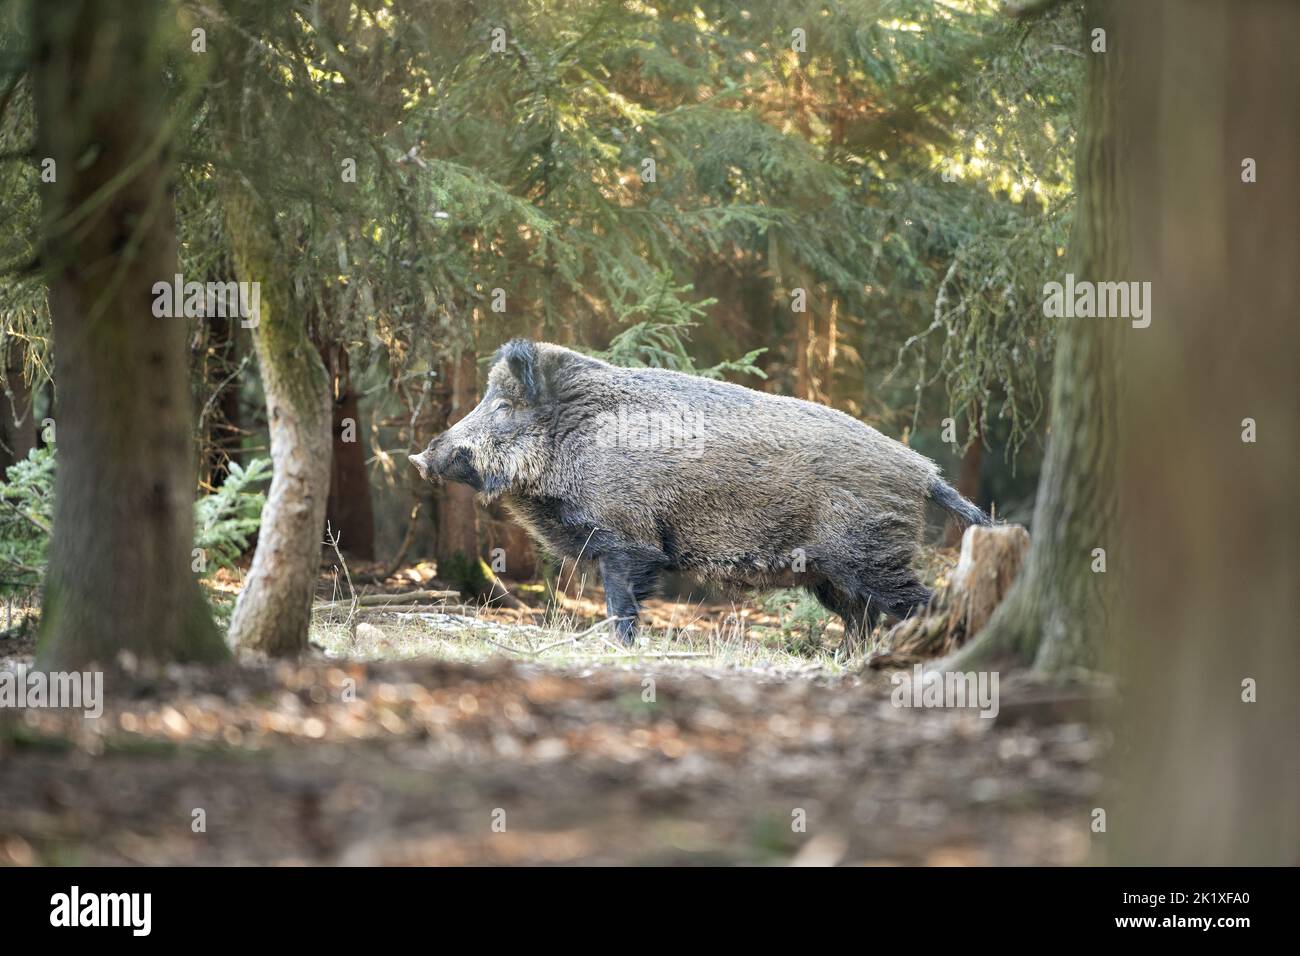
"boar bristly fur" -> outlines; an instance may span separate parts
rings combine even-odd
[[[467,482],[489,500],[501,497],[518,520],[555,556],[596,561],[605,585],[608,611],[625,642],[634,636],[640,602],[653,593],[663,571],[682,571],[734,588],[806,586],[825,607],[842,617],[850,640],[859,640],[883,613],[902,618],[930,598],[913,567],[922,538],[926,500],[934,501],[965,523],[988,523],[988,517],[944,483],[934,462],[847,415],[822,405],[666,370],[618,367],[553,344],[514,340],[498,350],[483,400],[472,412],[411,459],[424,477]]]

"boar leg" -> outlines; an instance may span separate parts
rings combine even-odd
[[[909,574],[909,580],[903,585],[875,590],[882,609],[889,615],[900,620],[907,618],[913,611],[925,607],[929,602],[933,592]]]
[[[659,581],[659,574],[664,565],[663,557],[648,549],[628,549],[604,553],[599,561],[606,597],[607,616],[618,619],[615,632],[622,643],[632,645],[636,631],[640,602],[654,593]]]
[[[825,608],[841,617],[846,632],[836,656],[848,657],[860,650],[866,639],[879,621],[881,611],[869,597],[861,597],[838,587],[829,580],[823,580],[811,587],[812,594]]]
[[[856,559],[826,574],[838,588],[851,594],[870,599],[870,603],[881,612],[897,619],[906,618],[914,610],[928,603],[932,593],[917,578],[907,557],[889,553],[873,555],[869,552],[865,552]]]
[[[883,613],[899,619],[905,618],[915,609],[928,603],[931,593],[917,578],[912,566],[915,556],[915,542],[907,525],[896,515],[869,516],[859,527],[843,531],[842,537],[816,556],[823,573],[842,591],[865,598]]]
[[[832,589],[825,600],[814,588],[814,594],[824,605],[845,619],[846,636],[840,653],[851,653],[860,647],[883,613],[901,620],[928,602],[932,593],[916,577],[908,563],[893,556],[878,555],[873,558],[863,555],[827,573],[827,586]]]

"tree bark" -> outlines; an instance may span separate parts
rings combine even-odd
[[[1036,500],[1028,563],[1010,594],[979,637],[943,665],[960,670],[1004,664],[1033,666],[1052,673],[1096,665],[1107,618],[1109,570],[1096,570],[1114,549],[1119,339],[1126,318],[1059,318],[1066,325],[1058,339],[1052,386],[1049,440]],[[1084,7],[1082,48],[1088,57],[1077,161],[1078,205],[1073,241],[1073,272],[1080,281],[1128,281],[1128,190],[1116,157],[1124,148],[1116,117],[1122,82],[1120,58],[1114,53],[1091,53],[1091,29],[1102,27],[1112,43],[1117,42],[1114,2],[1091,0]]]
[[[970,444],[965,449],[960,460],[956,485],[957,490],[964,497],[978,504],[984,447],[982,437],[976,428],[976,433],[971,438]],[[944,543],[946,547],[956,547],[961,544],[964,530],[956,520],[949,518]]]
[[[216,488],[226,479],[233,450],[237,449],[237,437],[239,433],[239,399],[240,377],[238,373],[239,353],[237,337],[240,333],[238,318],[229,316],[209,317],[211,332],[204,346],[207,356],[202,364],[204,385],[216,390],[200,397],[202,410],[199,418],[200,458],[200,478],[209,488]],[[222,276],[212,276],[213,281],[222,281]]]
[[[1133,147],[1124,160],[1134,180],[1134,277],[1152,281],[1152,323],[1130,337],[1124,398],[1121,489],[1127,545],[1121,564],[1125,579],[1112,640],[1113,661],[1123,678],[1118,785],[1107,795],[1113,832],[1106,838],[1107,862],[1164,866],[1296,865],[1300,838],[1300,647],[1295,624],[1300,616],[1300,509],[1300,393],[1296,387],[1300,261],[1300,77],[1294,62],[1300,7],[1291,3],[1243,0],[1228,3],[1125,3],[1118,34],[1133,81],[1122,109]],[[1257,182],[1243,182],[1243,160],[1255,160]]]
[[[462,587],[471,583],[467,576],[480,559],[478,511],[474,490],[465,485],[447,482],[441,486],[437,509],[437,559],[440,577],[455,570],[456,583]],[[465,346],[448,366],[451,372],[452,386],[446,426],[451,427],[473,409],[478,402],[477,365],[474,350]]]
[[[230,636],[238,646],[273,656],[296,656],[307,647],[312,600],[318,573],[330,479],[332,414],[328,375],[300,314],[295,313],[289,292],[290,281],[278,259],[274,225],[264,213],[268,203],[255,196],[247,182],[234,173],[223,179],[223,201],[240,281],[261,281],[260,318],[252,333],[267,405],[273,472],[254,557],[231,619]]]
[[[518,581],[527,581],[537,574],[538,562],[532,540],[526,531],[509,516],[502,507],[494,506],[488,526],[489,545],[490,549],[500,548],[504,553],[504,567],[500,572],[501,576]]]
[[[36,433],[33,404],[33,394],[24,377],[24,364],[25,344],[20,341],[13,341],[7,354],[3,388],[0,392],[0,477],[13,464],[26,458],[36,444]]]
[[[815,400],[810,354],[815,344],[815,335],[812,312],[806,311],[794,313],[793,347],[795,355],[794,382],[794,396],[804,400]]]
[[[327,344],[325,349],[329,366],[333,401],[331,476],[326,518],[332,531],[340,536],[339,542],[341,550],[357,558],[369,561],[375,557],[373,511],[359,407],[359,396],[352,384],[347,352],[337,345]]]
[[[47,273],[54,334],[59,411],[55,511],[38,651],[44,666],[66,667],[114,663],[122,650],[156,660],[214,660],[228,655],[192,569],[194,484],[185,317],[155,317],[153,285],[177,272],[177,241],[171,197],[174,173],[167,133],[163,81],[167,6],[156,0],[48,0],[33,7],[34,86],[40,156],[54,159],[57,181],[43,185],[42,256]]]
[[[1030,547],[1030,538],[1022,526],[1011,524],[991,527],[971,526],[964,533],[958,565],[949,576],[946,584],[938,587],[925,610],[905,620],[887,632],[867,663],[874,668],[904,666],[950,652],[963,643],[976,637],[996,612],[1018,576]]]

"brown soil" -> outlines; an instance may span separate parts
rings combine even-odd
[[[1039,706],[1057,693],[1003,677],[1003,717],[988,721],[969,711],[910,710],[891,706],[888,676],[876,673],[830,678],[682,667],[666,661],[565,670],[504,660],[475,666],[426,661],[362,665],[315,658],[298,666],[257,664],[106,675],[110,700],[99,720],[59,711],[0,711],[0,863],[162,864],[853,863],[1062,864],[1083,862],[1090,853],[1089,810],[1106,737],[1065,709]],[[31,649],[5,646],[0,655],[26,659]],[[203,810],[206,832],[195,832],[195,810]]]

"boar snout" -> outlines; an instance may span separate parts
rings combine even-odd
[[[443,475],[445,454],[443,450],[445,443],[443,436],[439,436],[431,441],[422,453],[409,455],[408,459],[416,468],[420,474],[421,480],[426,481],[437,479]]]
[[[421,454],[407,456],[419,471],[422,480],[440,478],[469,485],[476,490],[482,490],[483,484],[482,479],[472,462],[469,448],[457,447],[439,439],[432,442],[427,450]]]
[[[423,453],[417,455],[413,454],[408,456],[408,460],[416,467],[422,480],[429,480],[429,467],[424,457]]]
[[[448,448],[439,461],[438,473],[448,480],[468,485],[476,491],[482,491],[484,486],[481,475],[473,465],[469,448],[463,447]]]

